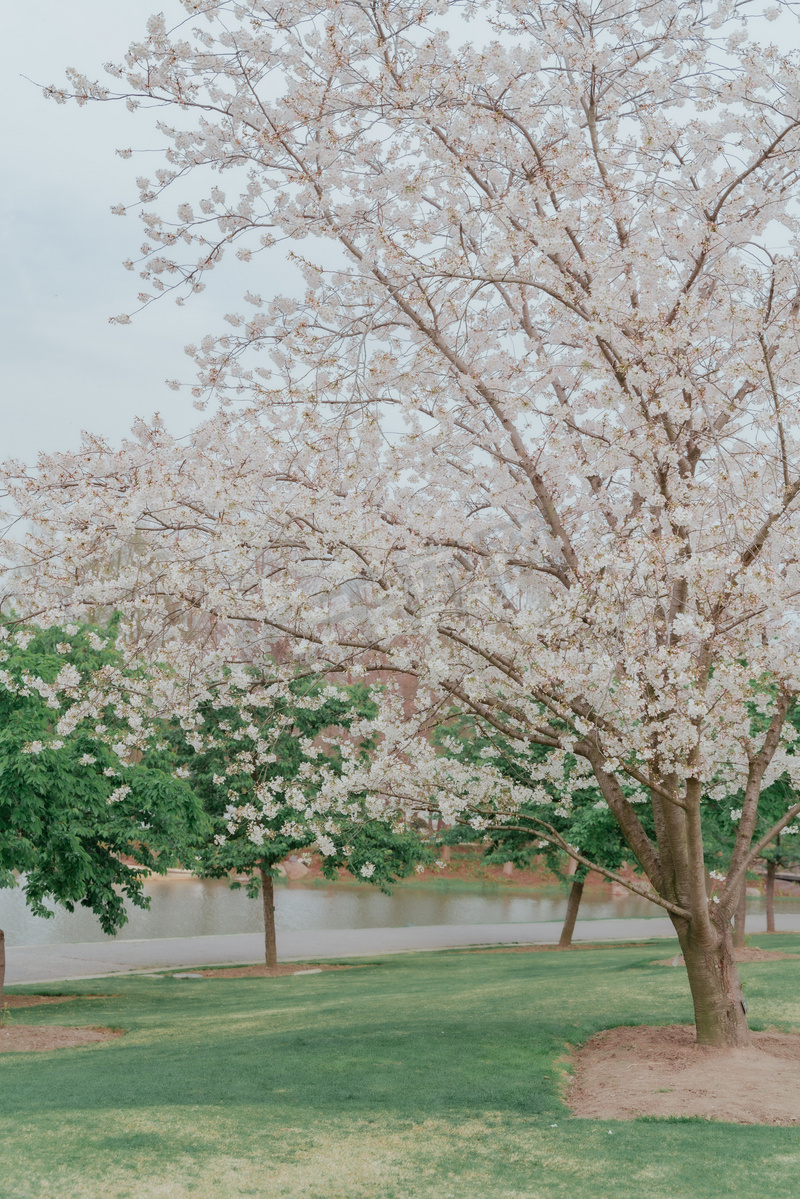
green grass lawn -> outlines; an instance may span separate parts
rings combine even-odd
[[[72,1050],[0,1057],[0,1198],[29,1199],[235,1199],[240,1196],[335,1199],[717,1199],[724,1195],[779,1199],[798,1193],[800,1134],[797,1129],[674,1121],[597,1122],[572,1118],[561,1102],[566,1052],[597,1030],[620,1024],[689,1022],[692,1013],[684,972],[648,964],[676,950],[663,941],[642,946],[589,949],[563,954],[451,952],[394,956],[354,970],[274,979],[183,980],[139,976],[36,989],[80,992],[88,998],[12,1012],[18,1022],[125,1027],[124,1038]],[[800,1030],[800,959],[742,966],[752,1026]],[[755,944],[800,951],[800,937],[753,937]]]

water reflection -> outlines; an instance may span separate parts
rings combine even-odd
[[[567,896],[557,889],[523,893],[496,887],[466,889],[455,882],[443,882],[424,888],[402,887],[389,897],[366,885],[327,886],[290,883],[276,887],[276,919],[278,931],[460,924],[504,923],[563,920]],[[129,908],[129,921],[119,936],[125,940],[261,931],[261,901],[248,899],[242,890],[232,892],[224,881],[169,877],[151,879],[145,887],[152,900],[149,911]],[[35,918],[26,907],[21,890],[0,890],[0,928],[4,928],[8,945],[57,944],[112,940],[103,933],[94,915],[82,908],[71,914],[58,907],[52,919]],[[581,906],[582,919],[660,916],[662,910],[638,897],[611,898],[606,890],[586,894]],[[800,911],[800,899],[782,899],[778,911]],[[763,910],[763,900],[753,899],[748,906],[751,911]]]

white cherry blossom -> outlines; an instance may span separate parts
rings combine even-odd
[[[747,1038],[728,926],[750,861],[760,788],[784,774],[800,783],[788,713],[800,690],[800,182],[800,62],[796,49],[751,40],[746,6],[727,0],[624,3],[620,0],[490,0],[457,8],[482,13],[493,33],[483,44],[446,34],[454,6],[439,0],[291,0],[277,11],[258,0],[182,0],[188,19],[171,33],[159,16],[115,68],[109,89],[74,71],[54,99],[123,100],[144,121],[155,101],[166,158],[137,179],[144,231],[141,305],[202,290],[226,254],[236,254],[254,281],[220,334],[196,338],[194,400],[210,414],[187,439],[141,422],[120,449],[89,435],[76,453],[42,456],[35,470],[5,469],[10,506],[26,526],[6,547],[21,608],[53,623],[66,613],[117,612],[130,659],[151,663],[153,703],[188,714],[211,680],[270,661],[265,703],[306,668],[385,684],[370,762],[347,758],[341,778],[322,778],[314,804],[321,827],[363,792],[376,812],[432,808],[481,832],[528,809],[533,836],[558,845],[546,823],[551,785],[589,771],[683,943],[703,1041],[736,1044]],[[468,767],[435,752],[425,733],[453,709],[470,715],[487,735],[554,751],[512,783],[490,755]],[[710,792],[742,797],[732,861],[716,904],[706,897],[699,809]],[[270,262],[287,248],[303,282],[292,296],[274,295]],[[654,835],[640,817],[644,797],[652,808]],[[248,827],[254,841],[265,835],[254,809]]]

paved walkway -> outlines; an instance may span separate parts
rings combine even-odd
[[[223,964],[239,964],[263,960],[263,937],[259,934],[240,934],[157,939],[125,940],[59,945],[7,947],[6,984],[36,984],[96,977],[112,974]],[[338,957],[374,956],[392,953],[484,945],[556,943],[560,934],[561,923],[557,922],[419,926],[333,930],[308,930],[278,934],[278,947],[281,960],[299,960]],[[578,920],[575,933],[575,941],[641,940],[675,936],[668,918]],[[800,931],[800,913],[776,916],[777,931]],[[748,932],[765,932],[765,916],[748,916]]]

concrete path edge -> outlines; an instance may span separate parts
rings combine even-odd
[[[167,970],[231,964],[248,964],[263,960],[263,937],[257,933],[110,941],[57,945],[7,947],[6,986],[31,986],[131,974],[158,973]],[[376,957],[399,953],[557,943],[562,925],[560,921],[510,924],[444,925],[283,932],[278,939],[279,956],[282,961],[335,958]],[[672,938],[676,935],[668,918],[653,918],[578,920],[574,936],[577,942],[620,942]],[[777,917],[778,932],[800,932],[800,913]],[[748,932],[765,932],[765,918],[755,915],[748,919]]]

